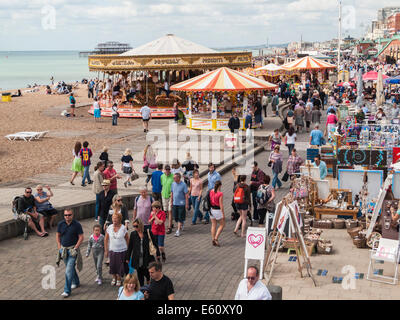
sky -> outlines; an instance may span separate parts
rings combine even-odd
[[[99,42],[114,41],[129,43],[133,48],[170,33],[211,48],[259,45],[267,43],[278,44],[299,41],[302,37],[304,41],[326,41],[338,36],[338,0],[170,0],[166,1],[154,0],[88,0],[84,1],[72,0],[0,0],[0,51],[25,50],[92,50]],[[376,18],[378,9],[387,6],[400,6],[400,0],[343,0],[343,35],[360,37],[372,20]]]

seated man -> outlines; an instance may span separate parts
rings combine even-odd
[[[44,215],[48,220],[48,226],[49,230],[50,228],[55,226],[54,221],[55,218],[58,212],[57,211],[52,205],[49,201],[49,199],[53,196],[53,192],[52,192],[50,187],[46,185],[46,190],[47,188],[48,192],[43,191],[43,186],[39,184],[36,188],[37,193],[34,195],[35,201],[36,211]]]
[[[18,220],[21,220],[25,222],[28,220],[28,226],[35,231],[38,236],[43,237],[48,236],[48,234],[44,228],[44,216],[36,211],[35,200],[32,194],[32,190],[29,186],[25,191],[24,195],[18,200],[17,210],[18,216]],[[39,231],[35,223],[37,223],[40,227],[41,231]]]

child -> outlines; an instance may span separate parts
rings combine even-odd
[[[157,239],[159,249],[162,255],[162,259],[164,263],[166,259],[166,258],[164,246],[165,232],[165,226],[166,214],[165,212],[161,210],[161,205],[159,201],[155,201],[152,205],[152,211],[150,216],[149,223],[152,223],[152,228],[151,230],[154,235]],[[157,260],[160,261],[160,257],[157,257]]]
[[[102,266],[104,255],[104,236],[101,232],[101,226],[97,223],[93,228],[93,234],[90,236],[86,253],[87,258],[90,254],[91,249],[93,249],[93,258],[97,273],[97,277],[95,281],[100,285],[102,284]]]

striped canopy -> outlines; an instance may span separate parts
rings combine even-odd
[[[271,77],[274,77],[282,75],[287,75],[291,73],[291,71],[281,66],[276,65],[276,64],[271,63],[262,67],[256,68],[254,71],[257,76],[259,75],[263,75]]]
[[[336,66],[332,64],[326,62],[309,56],[307,56],[297,60],[283,65],[282,67],[286,69],[293,70],[319,70],[332,69],[336,68]]]
[[[175,91],[191,91],[195,92],[200,91],[206,91],[210,92],[221,91],[227,91],[270,90],[275,90],[278,86],[273,84],[234,70],[224,67],[212,71],[171,86],[170,90]]]

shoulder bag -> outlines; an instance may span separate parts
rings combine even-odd
[[[149,240],[149,251],[150,255],[155,256],[153,257],[157,258],[157,250],[153,243],[152,238],[151,238],[149,229],[147,229],[148,236]]]

